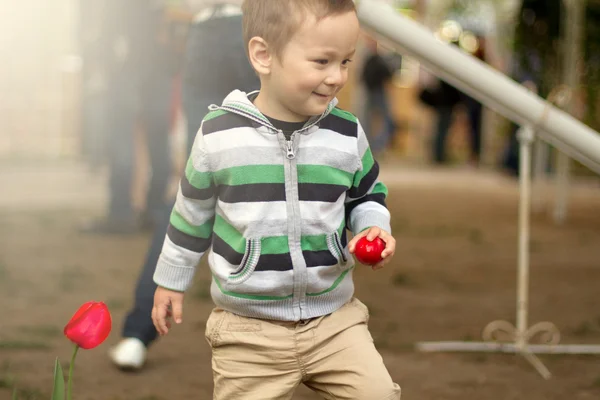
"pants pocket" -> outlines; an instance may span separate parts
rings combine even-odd
[[[219,334],[225,320],[227,313],[225,310],[218,308],[214,308],[208,318],[206,322],[205,333],[205,338],[212,349],[217,345],[218,341]]]

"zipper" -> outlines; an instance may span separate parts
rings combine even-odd
[[[286,143],[287,147],[287,151],[286,155],[287,159],[291,160],[295,158],[295,155],[293,147],[293,141],[291,140],[287,140]]]

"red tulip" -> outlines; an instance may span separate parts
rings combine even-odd
[[[95,302],[91,301],[84,304],[80,307],[67,324],[64,329],[64,333],[67,338],[80,347],[84,349],[91,349],[101,344],[108,336],[111,330],[111,315],[106,305],[102,302]]]
[[[355,251],[355,255],[359,262],[366,265],[374,265],[382,260],[381,255],[386,246],[385,242],[377,236],[373,241],[369,241],[366,236],[361,238],[360,238],[356,244]]]

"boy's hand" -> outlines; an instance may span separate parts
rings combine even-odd
[[[176,324],[180,324],[182,321],[182,310],[184,293],[170,290],[159,286],[155,291],[154,304],[152,311],[152,317],[153,323],[158,332],[161,336],[167,334],[171,326],[170,318],[173,317]]]
[[[372,269],[375,270],[381,269],[391,258],[394,255],[396,242],[393,236],[387,232],[383,230],[378,227],[370,227],[372,228],[366,229],[355,236],[352,239],[349,243],[349,250],[351,254],[354,254],[357,241],[362,238],[366,236],[369,241],[373,241],[374,239],[378,237],[386,243],[386,246],[381,255],[382,261],[372,266]]]

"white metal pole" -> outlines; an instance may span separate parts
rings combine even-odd
[[[570,181],[570,160],[568,156],[560,152],[557,156],[556,173],[555,204],[553,214],[553,219],[556,224],[562,224],[566,220]]]
[[[518,229],[518,275],[516,336],[516,345],[520,350],[524,350],[527,344],[526,340],[526,336],[528,320],[528,299],[529,277],[529,254],[530,232],[531,178],[531,145],[534,139],[534,132],[531,126],[527,125],[520,128],[517,134],[520,143],[519,162],[519,175],[520,189],[519,206]]]
[[[564,0],[564,7],[566,11],[563,25],[565,32],[563,43],[565,64],[564,67],[564,82],[571,89],[571,93],[576,90],[579,82],[578,76],[577,65],[581,55],[582,30],[584,25],[586,0]],[[565,221],[567,213],[569,183],[570,181],[570,160],[568,156],[562,153],[558,155],[556,167],[556,195],[553,216],[555,223],[561,224]],[[573,94],[566,110],[572,114],[575,112],[575,103]]]
[[[363,27],[403,54],[415,57],[429,70],[479,101],[521,125],[534,124],[539,135],[552,144],[589,167],[600,173],[600,136],[593,130],[568,114],[552,106],[545,112],[547,102],[500,72],[455,47],[438,41],[428,29],[398,13],[390,6],[377,0],[360,0],[357,4],[358,15]]]
[[[549,156],[549,145],[538,138],[534,142],[533,146],[532,187],[532,210],[535,212],[539,212],[543,209],[545,204],[544,199],[544,194],[542,189],[546,181],[546,168],[548,164]]]

